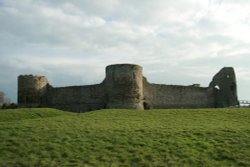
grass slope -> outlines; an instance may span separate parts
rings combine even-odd
[[[250,166],[250,109],[200,109],[156,110],[141,111],[129,110],[103,110],[79,114],[65,112],[53,109],[19,109],[15,110],[0,110],[0,166]]]

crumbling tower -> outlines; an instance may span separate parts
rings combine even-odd
[[[115,65],[111,65],[106,67],[106,77],[104,81],[106,90],[107,98],[107,108],[124,108],[139,109],[143,109],[143,80],[142,67],[137,65],[129,64],[117,64]]]
[[[224,67],[214,76],[212,81],[209,86],[214,88],[215,102],[215,106],[216,108],[220,108],[234,106],[239,105],[237,94],[237,87],[235,73],[233,68],[231,67]]]
[[[24,75],[20,75],[18,78],[18,103],[19,107],[41,107],[43,99],[44,94],[45,96],[47,85],[48,85],[48,81],[46,77],[42,76]]]

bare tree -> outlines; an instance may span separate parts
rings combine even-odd
[[[5,99],[5,93],[1,91],[0,92],[0,103],[4,103]]]

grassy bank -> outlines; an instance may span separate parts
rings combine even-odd
[[[250,109],[209,109],[149,110],[145,111],[125,110],[103,110],[79,114],[75,113],[71,113],[53,109],[17,109],[15,110],[0,110],[0,166],[106,166],[250,166]]]

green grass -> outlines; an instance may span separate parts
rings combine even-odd
[[[71,113],[53,109],[18,109],[14,110],[0,110],[0,166],[91,166],[200,166],[250,166],[250,109],[207,109],[149,110],[145,111],[125,110],[102,110],[80,114],[76,113]]]

